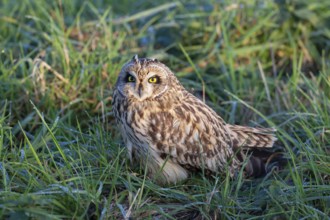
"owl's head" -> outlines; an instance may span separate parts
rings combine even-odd
[[[173,74],[166,66],[155,59],[139,58],[136,54],[130,61],[123,66],[117,80],[116,84],[116,88],[121,94],[127,98],[131,98],[139,101],[143,101],[147,99],[153,99],[158,97],[164,94],[168,89],[170,85]]]

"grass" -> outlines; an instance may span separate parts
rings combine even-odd
[[[126,218],[211,219],[216,218],[227,219],[329,219],[330,209],[330,27],[329,1],[234,1],[183,1],[169,3],[165,1],[79,1],[54,1],[50,3],[40,0],[9,1],[1,0],[0,8],[0,219],[119,219]],[[282,170],[273,172],[262,178],[232,180],[228,177],[218,176],[206,178],[201,174],[196,174],[184,182],[168,186],[159,186],[147,178],[142,170],[130,166],[111,112],[111,100],[112,90],[121,66],[135,54],[155,57],[169,65],[187,89],[202,98],[228,122],[249,125],[275,126],[278,130],[278,147],[282,147],[289,162]]]

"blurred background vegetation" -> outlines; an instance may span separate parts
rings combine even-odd
[[[225,218],[271,218],[278,216],[285,218],[319,217],[323,219],[328,218],[330,208],[330,114],[330,1],[285,0],[209,1],[118,1],[104,0],[84,1],[0,0],[0,163],[0,218],[122,218],[126,217],[143,218],[148,216],[168,218],[213,218],[217,216]],[[251,125],[273,126],[278,129],[279,142],[292,162],[282,172],[257,180],[206,179],[198,175],[187,182],[171,187],[156,186],[141,173],[128,167],[111,111],[111,100],[112,90],[121,66],[135,54],[144,57],[154,57],[167,64],[189,91],[202,98],[228,122]]]

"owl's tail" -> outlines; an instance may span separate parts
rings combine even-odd
[[[276,130],[272,128],[255,128],[236,125],[232,125],[226,124],[227,128],[229,133],[230,133],[233,144],[233,147],[246,148],[271,148],[276,140],[275,134]]]
[[[263,176],[275,167],[280,169],[286,162],[286,160],[281,152],[275,152],[271,149],[277,139],[275,135],[276,130],[271,128],[257,128],[247,127],[235,125],[227,125],[228,132],[230,133],[234,150],[238,159],[242,162],[247,161],[245,167],[246,175],[256,177]]]

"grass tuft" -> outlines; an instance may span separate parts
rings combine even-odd
[[[169,3],[165,1],[134,1],[122,0],[120,4],[114,1],[61,1],[48,2],[39,0],[23,1],[1,0],[0,8],[0,219],[120,219],[124,218],[213,219],[271,219],[275,218],[296,219],[304,218],[329,219],[330,213],[330,29],[330,1],[236,1],[183,1]],[[186,181],[174,185],[160,186],[150,180],[140,168],[131,167],[124,148],[111,111],[112,90],[121,66],[135,54],[157,58],[169,66],[187,89],[205,101],[229,123],[256,126],[273,127],[277,129],[277,148],[284,148],[284,156],[289,162],[281,171],[274,170],[263,178],[245,179],[240,175],[235,181],[226,176],[205,177],[201,174],[194,174]]]

